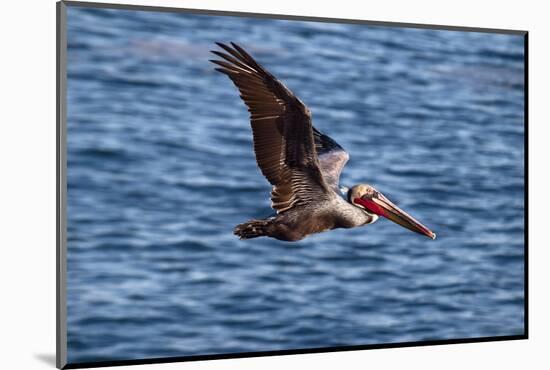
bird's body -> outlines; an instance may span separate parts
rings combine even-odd
[[[224,60],[211,60],[219,66],[217,70],[229,76],[239,90],[242,98],[250,111],[256,159],[261,172],[272,185],[271,202],[278,215],[261,220],[253,220],[236,226],[234,233],[243,239],[266,236],[286,241],[294,241],[302,239],[308,235],[338,228],[352,228],[375,222],[379,216],[383,216],[413,231],[435,238],[435,234],[396,206],[370,185],[358,184],[348,191],[346,200],[340,193],[339,176],[349,157],[348,153],[332,139],[313,127],[309,110],[291,91],[253,59],[243,48],[231,42],[232,47],[218,43],[227,53],[212,51]]]
[[[244,238],[249,238],[262,235],[270,236],[280,240],[289,241],[297,241],[309,235],[326,231],[338,228],[350,228],[360,226],[374,222],[379,216],[367,214],[357,207],[351,205],[338,195],[333,198],[322,202],[313,207],[309,206],[299,206],[285,212],[280,213],[275,216],[262,220],[253,220],[237,226],[235,230],[236,234]]]

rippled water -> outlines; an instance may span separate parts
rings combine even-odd
[[[117,10],[97,10],[68,7],[68,349],[70,362],[191,355],[523,334],[524,167],[523,40],[521,36],[337,24]],[[294,244],[264,238],[240,242],[232,233],[233,226],[250,218],[269,216],[269,186],[255,165],[247,112],[233,85],[208,62],[215,41],[236,41],[245,47],[299,96],[312,109],[315,125],[343,145],[352,156],[341,180],[345,186],[368,181],[439,234],[434,242],[385,220],[366,227],[318,234]]]

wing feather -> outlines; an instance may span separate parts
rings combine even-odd
[[[256,159],[261,172],[273,186],[271,194],[272,207],[280,213],[299,205],[321,200],[333,194],[331,187],[325,182],[317,152],[318,144],[308,108],[285,86],[262,66],[239,45],[231,42],[231,47],[222,43],[216,43],[223,51],[211,51],[224,60],[211,60],[217,65],[215,69],[229,76],[239,90],[240,96],[247,106],[250,113]]]
[[[340,176],[343,169],[349,159],[349,154],[335,141],[327,135],[322,133],[314,127],[313,132],[321,171],[326,182],[335,192],[340,193],[339,186]]]

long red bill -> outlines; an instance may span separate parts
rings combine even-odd
[[[361,204],[363,206],[369,211],[381,216],[385,217],[394,222],[410,230],[427,236],[432,239],[436,239],[436,234],[390,201],[383,195],[379,193],[371,198],[365,197],[354,199],[355,203]]]

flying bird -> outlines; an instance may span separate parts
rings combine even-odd
[[[234,234],[244,239],[266,236],[285,241],[297,241],[311,234],[339,228],[349,228],[372,224],[382,216],[410,230],[435,239],[436,234],[395,205],[371,185],[365,184],[355,185],[344,194],[340,191],[339,182],[340,174],[349,158],[348,153],[336,142],[313,126],[310,112],[306,105],[241,47],[233,42],[231,46],[221,43],[216,43],[223,51],[211,51],[222,60],[210,60],[217,65],[216,70],[225,74],[233,81],[250,113],[255,156],[260,170],[272,186],[271,206],[278,213],[270,218],[248,221],[235,227]]]

